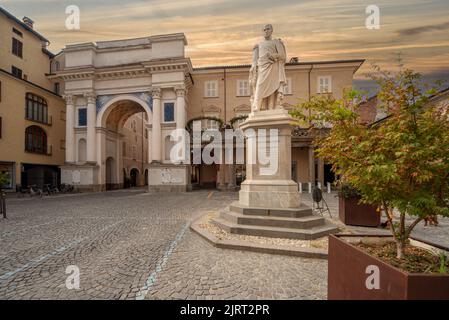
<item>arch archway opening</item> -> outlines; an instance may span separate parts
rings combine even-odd
[[[101,143],[105,146],[100,149],[102,153],[100,157],[105,160],[105,167],[102,172],[107,189],[112,189],[143,186],[146,181],[142,175],[150,159],[149,151],[149,145],[148,123],[151,116],[149,108],[134,100],[125,98],[116,101],[107,106],[105,110],[99,114],[101,123],[102,130],[96,132],[100,135]]]

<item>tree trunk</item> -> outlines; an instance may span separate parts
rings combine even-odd
[[[405,241],[401,239],[397,239],[399,240],[396,240],[397,252],[397,258],[399,259],[403,259],[404,255]]]

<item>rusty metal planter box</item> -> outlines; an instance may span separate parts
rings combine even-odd
[[[434,300],[449,300],[449,275],[408,273],[398,269],[366,253],[343,239],[344,238],[357,237],[361,238],[365,236],[359,235],[330,235],[329,240],[328,273],[328,300],[413,300],[417,299]],[[365,284],[367,278],[370,274],[365,272],[370,264],[379,267],[380,283],[380,288],[368,290]],[[373,238],[374,236],[366,236]]]
[[[358,203],[359,199],[355,198],[346,199],[348,198],[339,197],[339,217],[342,222],[346,225],[358,226],[373,227],[379,227],[381,218],[380,215],[377,211],[377,207],[371,205]]]

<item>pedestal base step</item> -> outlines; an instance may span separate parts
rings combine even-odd
[[[285,208],[266,208],[250,207],[242,205],[238,202],[235,202],[230,205],[230,211],[242,214],[242,215],[261,216],[283,217],[298,218],[312,215],[312,208],[305,206],[301,206],[298,208],[291,209]]]
[[[242,225],[265,226],[270,227],[291,228],[306,229],[324,225],[326,220],[321,216],[309,215],[297,218],[293,217],[264,216],[254,215],[246,215],[239,213],[231,211],[224,211],[220,213],[220,217],[232,223]]]
[[[326,224],[307,229],[299,228],[271,227],[273,226],[259,226],[236,224],[219,217],[211,220],[214,224],[230,233],[246,235],[279,238],[287,238],[305,240],[312,240],[334,233],[338,233],[338,228],[332,225]]]

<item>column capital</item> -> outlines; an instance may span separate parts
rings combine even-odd
[[[63,98],[66,102],[66,104],[72,105],[73,103],[73,95],[69,94],[68,95],[64,95]]]
[[[161,88],[157,87],[155,87],[151,89],[151,92],[153,99],[161,99],[161,95],[162,91]]]
[[[84,97],[87,99],[87,103],[90,104],[95,104],[96,100],[96,94],[92,92],[86,92],[88,93],[84,93]]]
[[[187,92],[186,88],[181,86],[178,86],[174,88],[177,97],[183,97],[185,96]]]

